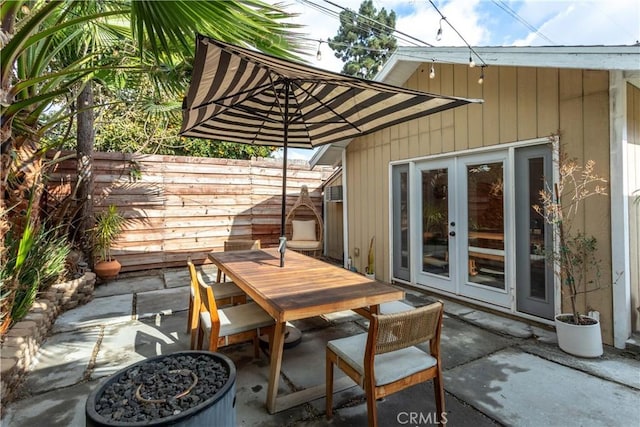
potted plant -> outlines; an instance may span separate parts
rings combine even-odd
[[[118,211],[116,205],[110,205],[107,210],[99,213],[96,217],[96,224],[94,228],[94,252],[97,257],[97,261],[93,267],[97,276],[104,280],[110,280],[116,277],[120,271],[121,265],[117,260],[112,258],[111,253],[111,247],[114,241],[122,231],[125,219]]]
[[[375,261],[374,248],[375,236],[371,238],[368,253],[368,260],[367,265],[365,269],[365,273],[366,277],[370,279],[375,280]]]
[[[588,316],[580,310],[578,298],[582,295],[600,289],[600,261],[597,257],[598,248],[596,238],[575,228],[574,220],[584,200],[595,195],[606,195],[605,179],[597,175],[594,170],[595,164],[594,160],[588,160],[583,167],[574,159],[570,159],[562,150],[558,149],[559,174],[557,182],[553,186],[540,192],[541,205],[532,206],[544,219],[546,223],[552,225],[555,239],[554,250],[546,250],[547,258],[554,263],[556,276],[560,281],[564,295],[569,299],[571,313],[561,313],[554,317],[559,347],[565,352],[582,357],[597,357],[603,354],[601,331],[598,319]]]

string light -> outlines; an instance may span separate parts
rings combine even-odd
[[[478,80],[478,84],[481,85],[483,84],[484,80],[484,71],[485,65],[481,66],[480,76]]]
[[[434,67],[435,61],[433,61],[430,70],[429,77],[430,79],[434,79],[436,74],[435,72],[435,68]]]
[[[439,27],[437,31],[436,37],[436,41],[441,41],[442,37],[442,20],[445,19],[444,17],[440,19],[439,23]]]
[[[470,68],[474,68],[476,65],[476,64],[472,57],[471,53],[470,51],[469,62],[469,66]]]
[[[317,61],[321,61],[322,57],[322,53],[320,47],[321,49],[322,41],[323,40],[320,40],[318,46],[318,48],[316,56]]]

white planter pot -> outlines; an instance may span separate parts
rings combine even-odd
[[[588,325],[577,325],[563,322],[557,319],[566,316],[572,316],[566,313],[555,316],[555,324],[559,348],[570,354],[581,357],[600,357],[603,353],[603,349],[600,325],[598,321],[590,317],[596,324]],[[583,318],[588,316],[582,316]]]
[[[365,272],[365,275],[368,279],[375,280],[375,273],[370,274]]]

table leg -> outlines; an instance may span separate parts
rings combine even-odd
[[[280,375],[284,341],[286,329],[286,322],[277,322],[274,331],[273,342],[270,347],[271,351],[270,360],[270,370],[267,394],[267,408],[269,413],[272,414],[276,412],[276,401],[278,392],[279,380],[279,375]]]

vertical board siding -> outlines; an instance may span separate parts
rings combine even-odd
[[[609,179],[609,155],[608,72],[550,68],[491,66],[484,69],[484,85],[478,85],[479,68],[470,68],[465,65],[435,64],[436,77],[429,79],[430,63],[422,63],[405,83],[406,87],[439,94],[484,99],[484,104],[471,105],[429,116],[427,120],[423,119],[393,127],[382,136],[383,152],[389,155],[372,156],[368,150],[380,144],[374,135],[354,139],[347,149],[349,244],[349,253],[360,272],[364,267],[369,238],[376,235],[376,273],[381,280],[389,280],[388,201],[389,193],[388,170],[390,161],[421,157],[545,137],[558,132],[564,148],[581,162],[590,159],[596,161],[598,173]],[[602,226],[610,219],[610,209],[608,197],[590,200],[588,209],[582,212],[576,224],[579,228],[597,234],[605,270],[610,264],[610,228]],[[591,295],[582,303],[603,313],[603,336],[606,342],[611,342],[611,287],[606,291]],[[372,173],[383,178],[372,179]],[[638,98],[636,87],[632,97]],[[361,254],[355,257],[356,248]]]
[[[204,262],[209,251],[223,249],[224,241],[230,238],[261,239],[264,247],[276,245],[280,232],[282,177],[282,161],[271,159],[238,160],[96,152],[94,156],[94,175],[95,181],[94,208],[97,213],[110,205],[116,205],[127,219],[123,232],[111,252],[121,263],[125,272],[184,265],[188,255],[198,262]],[[307,162],[289,161],[287,172],[287,206],[291,207],[297,198],[302,185],[306,185],[318,211],[322,212],[322,182],[331,174],[332,168],[320,167],[310,170]],[[75,178],[75,160],[68,160],[55,167],[48,185],[53,194],[67,195]],[[139,180],[131,174],[132,168],[140,171]]]
[[[640,165],[640,88],[627,84],[627,123],[628,157],[629,185],[629,221],[630,253],[636,255],[630,259],[631,302],[632,328],[634,332],[640,331],[640,169],[637,165]]]
[[[331,259],[343,261],[344,244],[343,225],[343,201],[335,201],[329,202],[325,201],[325,209],[326,215],[325,220],[326,238],[325,242],[326,254]],[[342,186],[342,171],[335,176],[324,183],[325,193],[327,188],[334,186]]]

